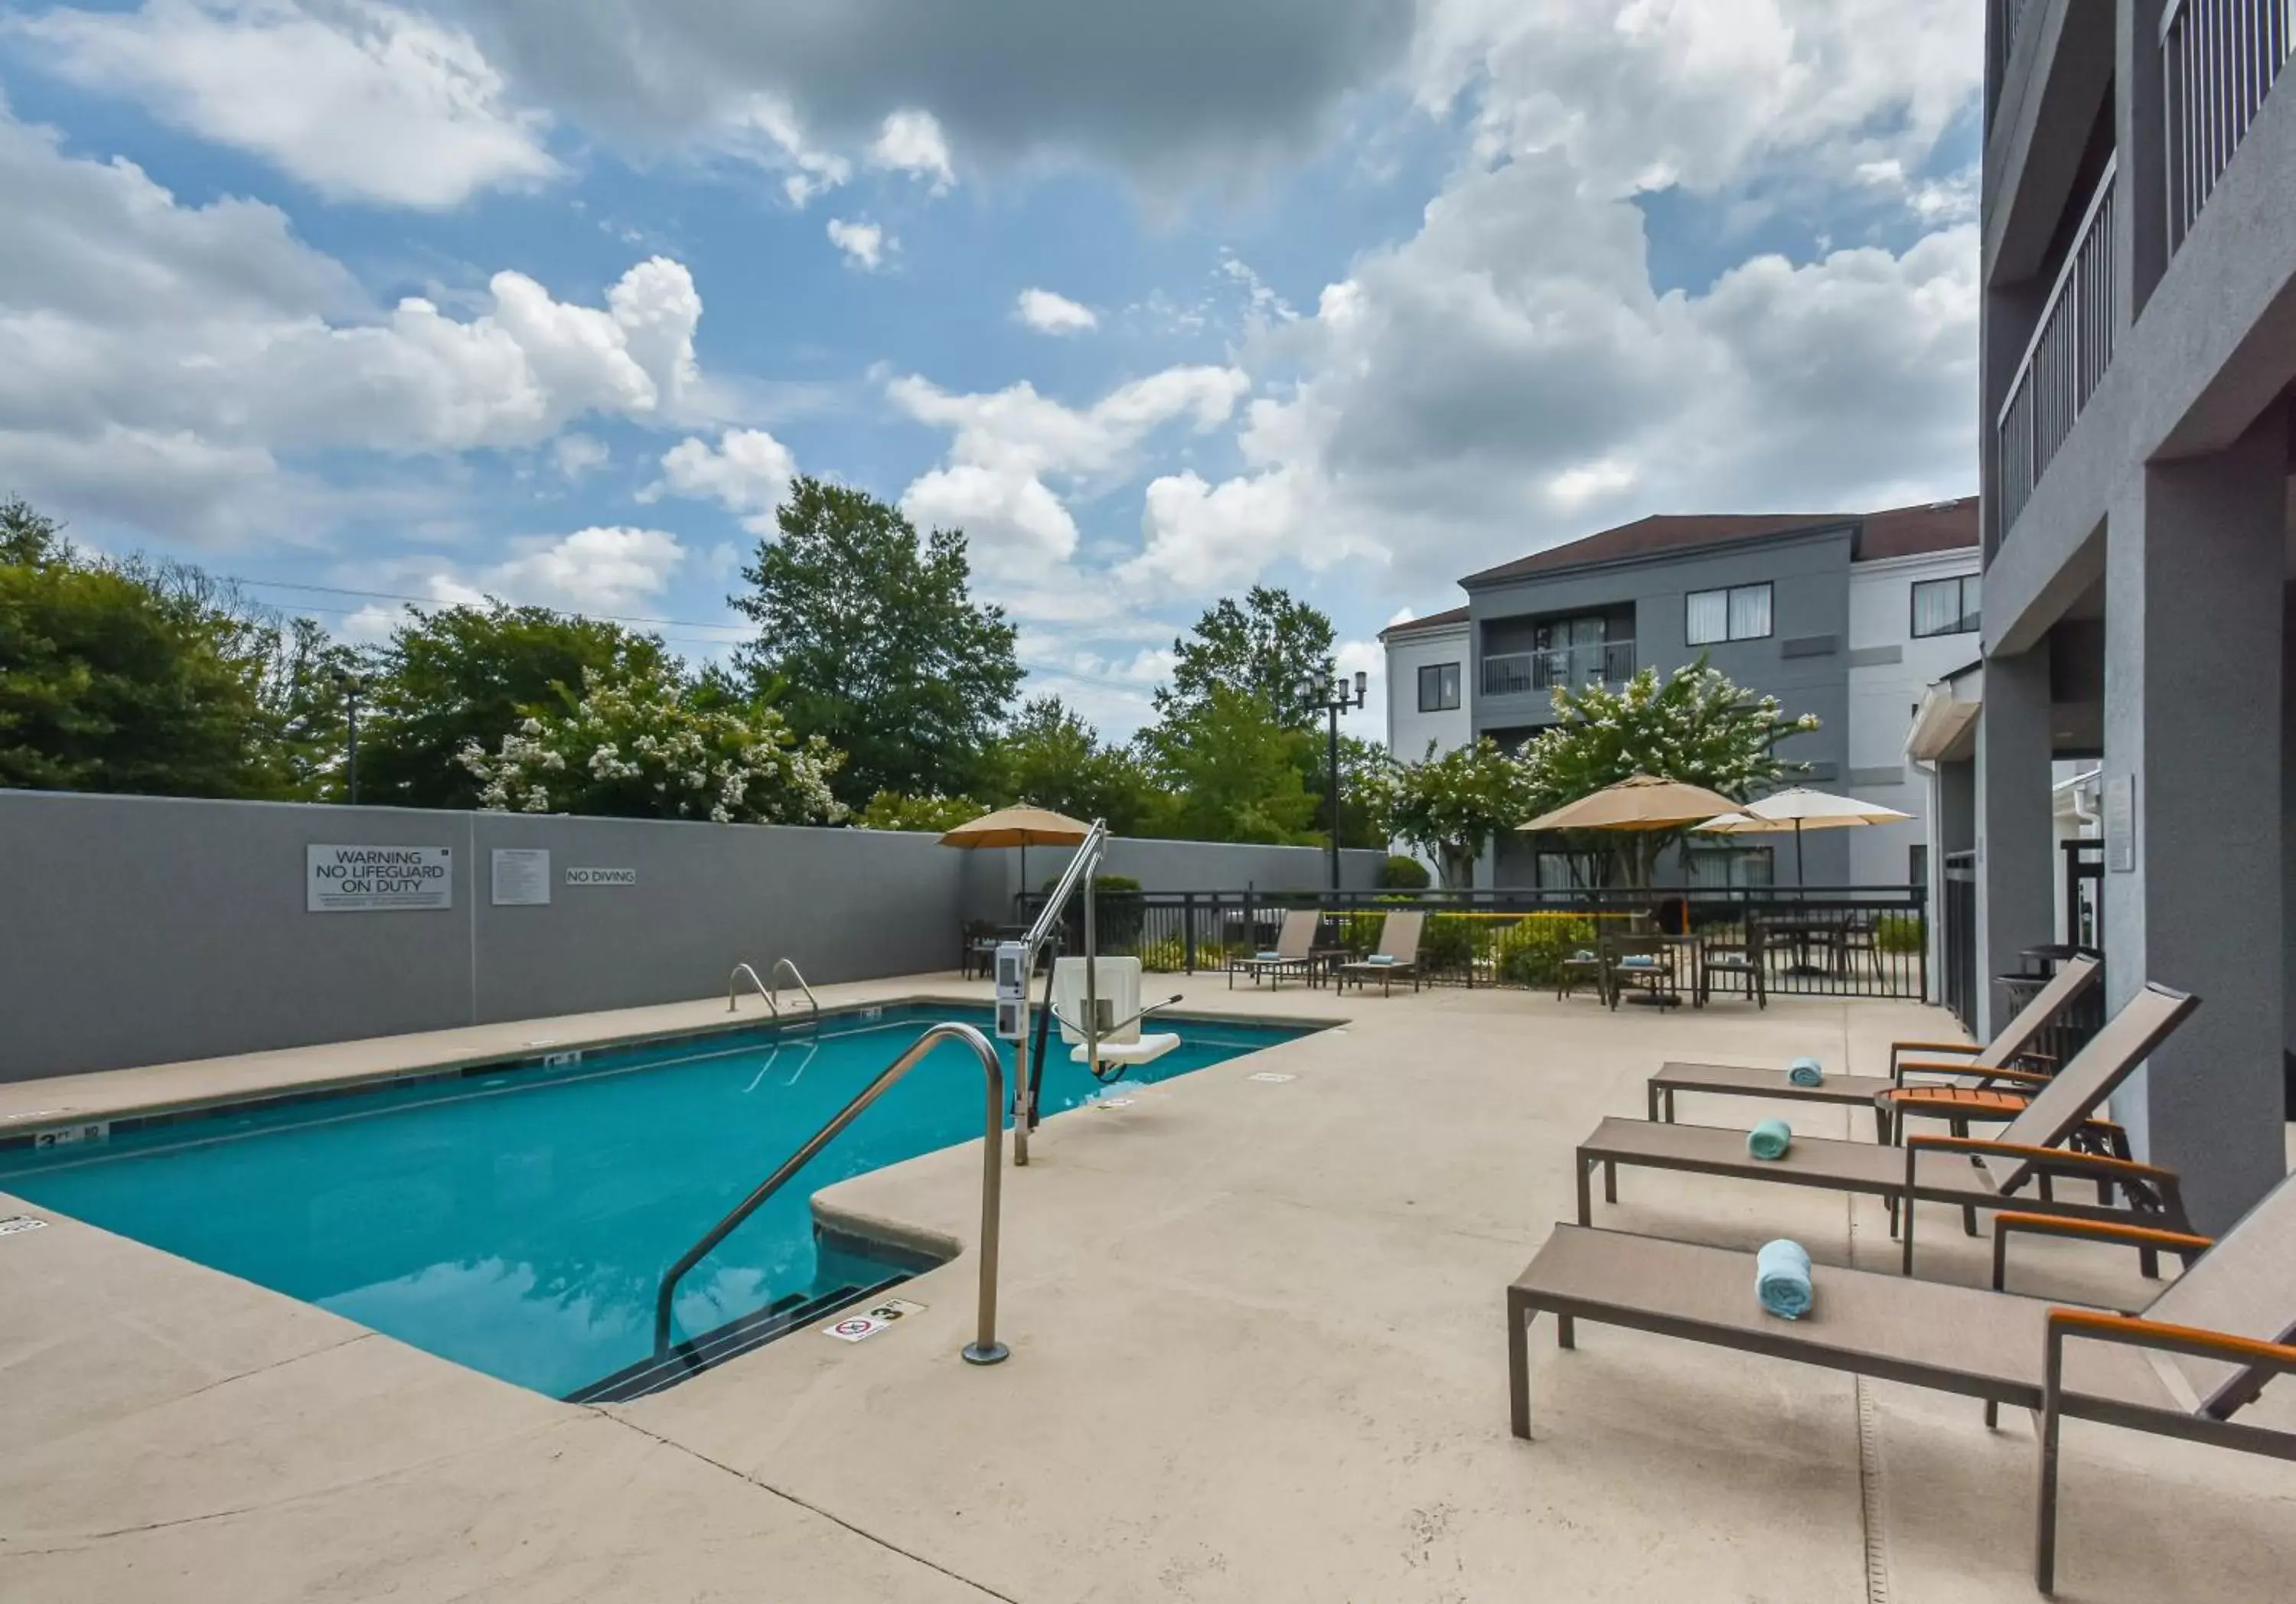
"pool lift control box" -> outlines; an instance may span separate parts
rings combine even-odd
[[[1005,940],[997,945],[995,954],[996,1005],[996,1033],[1002,1040],[1022,1042],[1027,1035],[1027,993],[1029,967],[1025,943]]]

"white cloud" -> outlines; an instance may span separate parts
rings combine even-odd
[[[727,111],[720,126],[709,132],[705,143],[720,151],[771,170],[783,170],[783,192],[791,204],[801,209],[813,199],[849,181],[852,165],[846,158],[810,143],[790,102],[772,95],[753,94],[743,97]]]
[[[684,498],[714,500],[742,518],[744,527],[757,534],[771,534],[776,527],[775,514],[797,474],[797,462],[789,448],[767,431],[743,429],[725,430],[716,447],[700,438],[688,438],[662,455],[663,481],[639,494],[641,502],[652,502],[666,491]]]
[[[308,532],[316,491],[283,475],[279,462],[293,454],[334,449],[399,454],[541,446],[584,416],[617,416],[652,425],[701,422],[715,407],[693,352],[701,302],[685,267],[663,257],[638,264],[608,289],[603,307],[559,300],[539,282],[516,272],[495,274],[474,312],[457,316],[427,298],[409,298],[387,312],[372,306],[341,266],[299,241],[276,209],[238,200],[186,208],[133,165],[64,156],[52,134],[14,122],[0,106],[0,203],[12,229],[0,256],[0,457],[14,487],[131,522],[153,534],[208,542]],[[101,476],[73,465],[102,462]]]
[[[1099,316],[1089,307],[1057,293],[1039,288],[1028,288],[1021,291],[1016,301],[1016,315],[1026,325],[1046,334],[1062,335],[1090,331],[1098,327]]]
[[[867,154],[871,167],[931,179],[933,193],[944,193],[955,182],[949,149],[941,127],[931,112],[913,109],[896,111],[887,116]]]
[[[1375,639],[1341,641],[1335,651],[1335,667],[1351,689],[1354,675],[1359,672],[1366,675],[1363,707],[1341,719],[1343,732],[1383,744],[1387,723],[1388,686],[1385,680],[1386,657],[1384,646]]]
[[[609,448],[595,438],[578,432],[573,432],[560,437],[552,446],[553,462],[558,472],[570,482],[578,482],[588,473],[605,465],[611,459]]]
[[[832,217],[825,227],[828,238],[846,257],[849,264],[865,271],[875,271],[882,264],[887,250],[897,247],[898,241],[889,241],[881,225]]]
[[[1640,209],[1590,189],[1561,151],[1461,175],[1431,205],[1414,238],[1360,258],[1348,279],[1323,293],[1316,317],[1267,330],[1246,354],[1258,368],[1290,364],[1297,381],[1252,405],[1238,438],[1245,471],[1218,484],[1182,472],[1152,482],[1144,501],[1144,548],[1127,577],[1182,589],[1243,584],[1281,559],[1316,566],[1386,553],[1405,595],[1440,593],[1460,575],[1652,511],[1725,511],[1878,506],[1966,492],[1976,473],[1969,408],[1975,391],[1976,239],[1968,226],[1940,229],[1901,251],[1843,249],[1803,264],[1759,256],[1726,271],[1702,295],[1652,288]]]
[[[1244,373],[1232,368],[1197,366],[1168,369],[1119,387],[1086,409],[1073,409],[1039,394],[1026,381],[993,393],[954,396],[915,376],[896,379],[888,389],[893,403],[911,418],[953,431],[948,462],[912,483],[901,503],[914,521],[964,527],[984,573],[1017,580],[1073,556],[1078,541],[1074,520],[1046,481],[1054,477],[1086,494],[1136,466],[1137,454],[1149,437],[1168,423],[1186,421],[1201,432],[1224,422],[1249,384]]]
[[[205,139],[258,155],[329,198],[431,209],[453,206],[484,190],[529,186],[562,176],[546,147],[547,117],[510,104],[504,82],[467,32],[376,0],[341,0],[323,9],[281,0],[147,0],[140,9],[121,13],[57,9],[12,25],[41,45],[57,71],[84,87],[135,98],[162,120]]]
[[[596,527],[581,529],[556,540],[542,539],[525,542],[520,554],[484,570],[476,582],[480,590],[512,601],[592,613],[622,613],[659,595],[687,555],[675,536],[660,530],[624,527]]]

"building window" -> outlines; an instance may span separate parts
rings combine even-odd
[[[1923,844],[1915,844],[1909,847],[1909,885],[1918,888],[1926,888],[1928,881],[1928,847]]]
[[[1972,575],[1951,578],[1915,582],[1912,587],[1912,634],[1915,639],[1979,631],[1980,625],[1979,575]]]
[[[1456,709],[1461,706],[1461,664],[1452,663],[1422,666],[1418,670],[1418,708],[1422,713]]]
[[[1687,847],[1685,855],[1690,886],[1694,888],[1724,888],[1746,889],[1768,888],[1774,885],[1774,847]]]
[[[1763,584],[1690,593],[1686,599],[1686,642],[1693,646],[1766,638],[1773,634],[1773,602],[1771,584]]]

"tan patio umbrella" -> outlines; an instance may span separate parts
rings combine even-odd
[[[1906,821],[1912,816],[1895,809],[1804,787],[1792,787],[1728,812],[1695,827],[1703,833],[1775,833],[1792,829],[1796,839],[1797,884],[1803,880],[1802,831],[1806,829],[1857,827]]]
[[[1029,845],[1080,845],[1090,833],[1091,825],[1048,810],[1025,806],[1018,806],[995,811],[948,831],[940,837],[940,844],[964,848],[1016,847],[1020,849],[1021,886],[1024,893],[1027,889],[1026,849]]]
[[[1518,827],[1525,831],[1583,830],[1660,831],[1695,823],[1733,810],[1738,806],[1728,798],[1702,787],[1639,773],[1552,811]]]

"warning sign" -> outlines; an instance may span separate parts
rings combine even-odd
[[[24,1215],[14,1215],[0,1218],[0,1236],[27,1232],[45,1227],[47,1223],[43,1219]]]
[[[451,847],[310,845],[307,847],[307,912],[441,910],[452,908],[452,868]]]
[[[822,1329],[824,1334],[847,1342],[858,1342],[874,1335],[907,1316],[923,1312],[926,1305],[902,1299],[890,1299],[861,1313],[842,1317]]]

